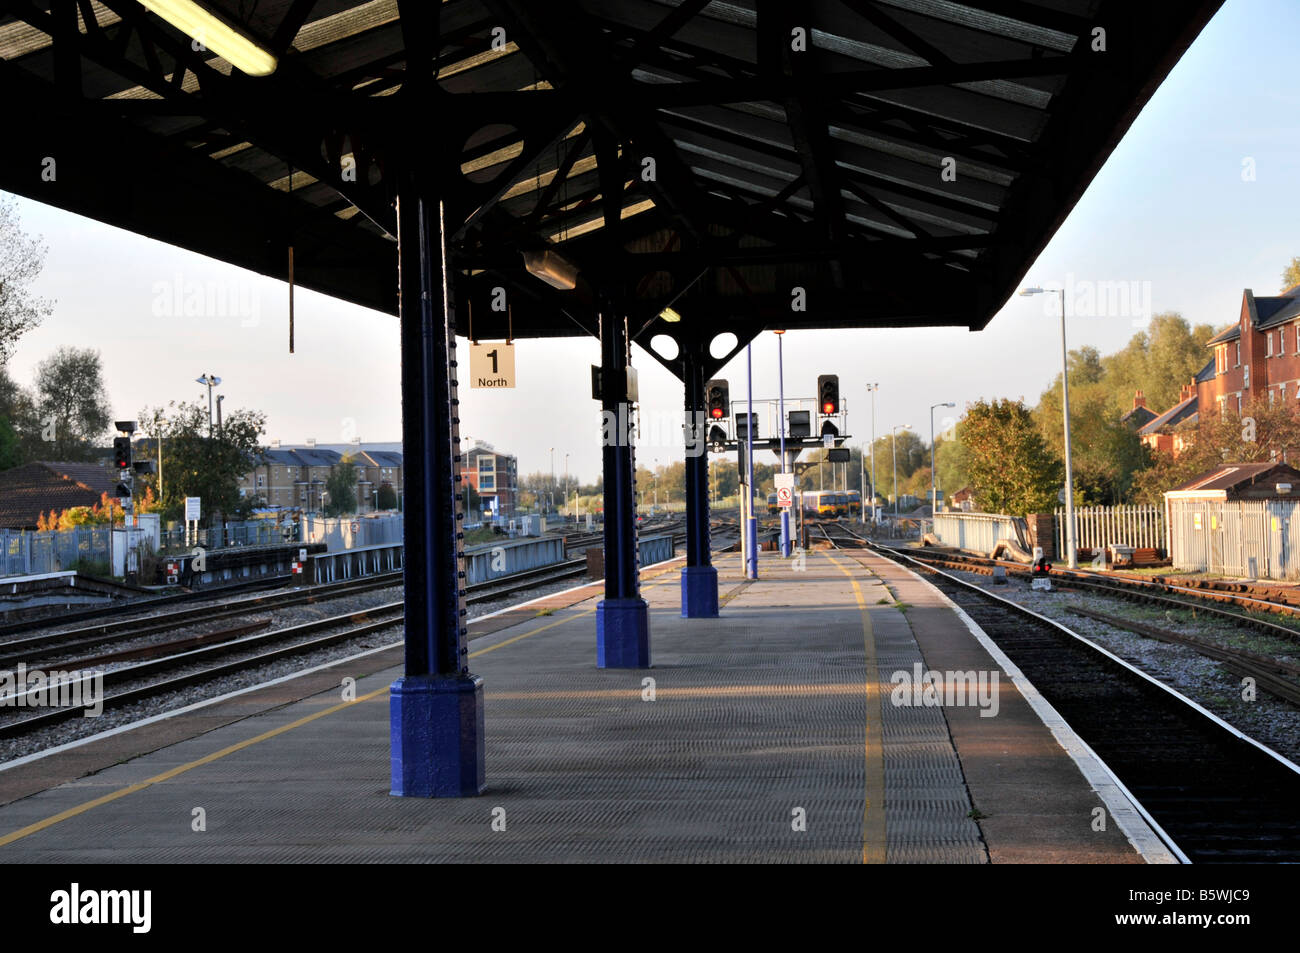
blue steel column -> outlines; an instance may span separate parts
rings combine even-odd
[[[684,356],[685,407],[687,426],[697,428],[693,432],[694,440],[687,439],[685,466],[686,500],[686,550],[687,564],[681,571],[681,611],[683,617],[706,618],[719,616],[717,569],[711,565],[708,478],[707,427],[704,370],[695,353],[687,350]]]
[[[485,786],[483,679],[468,673],[463,546],[459,523],[461,488],[454,326],[442,207],[410,174],[402,179],[398,201],[401,368],[405,497],[404,530],[405,674],[391,685],[390,710],[392,795],[418,797],[454,797],[480,794]]]
[[[635,467],[630,403],[627,399],[626,372],[629,362],[626,318],[605,302],[600,317],[602,361],[602,407],[607,419],[617,424],[605,429],[615,437],[603,446],[605,598],[596,605],[597,665],[601,668],[643,668],[651,666],[647,603],[640,597],[634,478]]]
[[[757,519],[754,509],[753,433],[755,429],[755,422],[753,410],[752,379],[752,344],[746,346],[746,351],[748,374],[748,410],[746,468],[746,483],[747,517],[745,525],[747,544],[747,561],[746,574],[749,579],[758,579],[757,528]]]
[[[783,339],[784,331],[778,331],[778,369],[779,391],[779,416],[781,471],[784,475],[790,471],[785,445],[786,419],[784,408],[783,367]],[[790,535],[790,508],[783,506],[780,510],[781,533],[780,540],[782,556],[788,558],[792,553],[792,543]]]

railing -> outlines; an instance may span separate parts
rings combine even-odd
[[[469,584],[478,584],[511,574],[562,562],[565,557],[563,537],[555,536],[488,544],[466,550],[465,557],[467,580]]]
[[[403,541],[403,517],[398,515],[369,518],[360,516],[324,517],[307,515],[302,518],[300,539],[305,542],[325,542],[330,552],[371,546],[397,544]]]
[[[672,535],[662,535],[640,538],[638,542],[639,566],[646,566],[671,559],[675,555]]]
[[[1027,542],[1027,524],[1024,518],[997,514],[956,512],[937,513],[932,517],[934,534],[944,545],[964,550],[988,554],[993,552],[999,540],[1010,539],[1026,550],[1030,548]]]
[[[183,525],[172,524],[159,532],[161,553],[180,553],[197,546],[210,550],[247,546],[263,546],[299,542],[299,525],[295,522],[276,523],[272,520],[253,520],[233,522],[198,528],[196,532],[188,532]]]
[[[0,576],[13,575],[34,575],[70,570],[81,560],[84,565],[101,564],[97,567],[107,572],[109,564],[109,527],[93,526],[53,532],[35,532],[0,530]]]
[[[1170,519],[1170,557],[1176,569],[1250,578],[1300,579],[1300,502],[1245,501],[1227,502],[1175,500],[1168,503]]]
[[[1075,507],[1075,547],[1099,551],[1112,544],[1130,546],[1134,548],[1153,548],[1168,552],[1169,547],[1165,516],[1161,507],[1132,505]],[[1065,539],[1066,515],[1064,508],[1058,508],[1055,513],[1057,553],[1066,553]]]

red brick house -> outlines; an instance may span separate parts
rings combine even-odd
[[[1237,411],[1255,397],[1267,395],[1268,400],[1300,401],[1300,285],[1277,296],[1257,297],[1248,289],[1244,290],[1237,323],[1215,335],[1207,345],[1213,351],[1212,372],[1198,388],[1198,397],[1203,410]]]
[[[1178,403],[1137,430],[1144,444],[1154,449],[1172,451],[1176,456],[1191,437],[1186,431],[1178,432],[1180,425],[1195,424],[1201,414],[1238,412],[1256,398],[1295,402],[1300,411],[1300,285],[1275,296],[1255,296],[1250,289],[1244,289],[1238,320],[1206,342],[1212,358],[1183,390]]]

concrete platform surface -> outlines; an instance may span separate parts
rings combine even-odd
[[[157,750],[129,757],[130,744],[114,739],[123,761],[96,768],[73,751],[64,756],[92,773],[62,781],[38,760],[0,773],[29,772],[37,789],[0,806],[0,861],[12,862],[834,862],[1142,861],[1116,825],[1092,831],[1097,795],[1003,673],[996,717],[982,717],[978,708],[897,704],[899,675],[927,668],[997,669],[956,615],[924,582],[903,578],[880,556],[810,553],[801,572],[775,554],[763,554],[758,582],[744,581],[736,554],[718,558],[722,617],[714,620],[681,619],[676,571],[661,572],[643,588],[651,608],[652,670],[598,670],[595,666],[594,599],[517,612],[471,643],[471,670],[485,679],[488,792],[470,800],[421,800],[389,797],[388,686],[401,670],[346,661],[312,677],[316,695],[222,719],[201,710],[137,730],[159,735]],[[343,678],[357,678],[355,702],[340,699]]]

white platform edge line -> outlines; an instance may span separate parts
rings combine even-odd
[[[353,661],[400,646],[404,643],[398,641],[334,660],[314,667],[262,682],[218,696],[122,725],[31,754],[0,763],[0,772],[37,761],[43,758],[193,711],[258,690]],[[469,620],[474,622],[526,607],[540,601],[588,587],[596,583],[588,583],[540,596],[522,603],[516,603]],[[675,556],[670,559],[641,568],[648,569],[665,565],[683,557]],[[495,633],[487,633],[483,638]]]
[[[1024,697],[1105,804],[1107,809],[1136,851],[1150,864],[1168,864],[1191,863],[1181,852],[1169,849],[1174,840],[1166,834],[1164,840],[1157,832],[1159,825],[1147,816],[1145,811],[1104,761],[1091,749],[1000,648],[965,611],[945,594],[907,566],[895,563],[904,571],[933,590],[958,616],[981,645],[1008,675]]]

